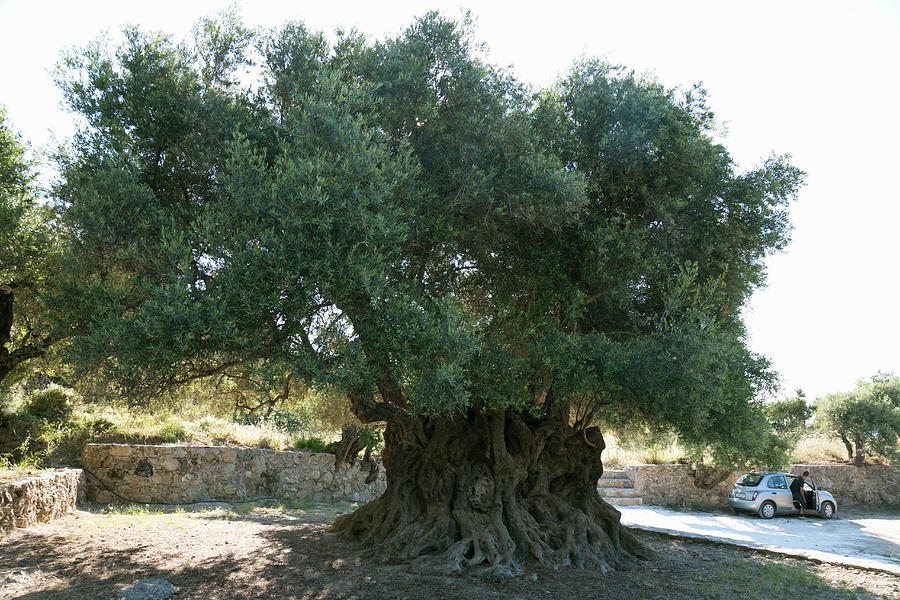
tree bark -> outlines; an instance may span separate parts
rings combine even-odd
[[[857,433],[854,437],[855,451],[855,456],[853,464],[858,467],[862,467],[864,465],[864,461],[865,457],[862,446],[862,441]]]
[[[49,345],[48,340],[36,341],[11,350],[8,346],[12,341],[12,328],[14,316],[14,290],[12,285],[0,285],[0,383],[17,366],[26,361],[43,356],[46,352]]]
[[[8,285],[0,285],[0,353],[6,352],[5,346],[11,341],[11,332],[13,320],[13,307],[14,295],[12,286]]]
[[[718,485],[730,477],[732,472],[731,470],[712,467],[704,465],[699,465],[693,472],[693,482],[695,486],[700,489],[711,489]]]
[[[853,447],[851,443],[844,434],[841,434],[841,439],[843,443],[848,454],[848,459],[853,461],[854,455]]]
[[[383,458],[387,473],[387,489],[382,496],[334,522],[336,530],[364,542],[381,560],[410,562],[412,572],[427,574],[452,574],[468,570],[508,576],[521,574],[528,566],[612,569],[626,567],[650,554],[620,522],[620,513],[600,498],[595,485],[603,470],[600,456],[605,444],[598,428],[577,429],[562,421],[530,419],[512,411],[498,411],[451,418],[388,420]]]

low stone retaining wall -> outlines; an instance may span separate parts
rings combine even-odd
[[[849,465],[793,465],[790,472],[798,474],[808,469],[811,478],[817,486],[830,491],[841,505],[885,505],[900,509],[900,470],[884,465],[867,465],[860,467]]]
[[[40,522],[45,522],[72,512],[79,501],[84,488],[84,472],[79,469],[63,469],[58,471],[46,472],[10,483],[0,485],[0,536],[18,528],[30,527]]]
[[[733,471],[723,480],[708,487],[698,484],[694,471],[688,465],[670,464],[666,465],[632,465],[625,468],[644,504],[657,505],[696,505],[712,507],[727,507],[727,496],[734,483],[745,471]],[[811,478],[818,486],[832,493],[840,505],[864,505],[900,507],[900,470],[882,465],[869,465],[861,467],[850,465],[791,465],[790,472],[798,474],[808,470]],[[706,484],[714,483],[707,478]]]
[[[661,465],[629,465],[624,469],[634,485],[636,495],[642,498],[643,504],[667,506],[695,505],[708,506],[727,506],[727,495],[735,480],[743,473],[732,473],[723,481],[708,489],[696,485],[693,471],[688,465],[676,464],[663,464]]]
[[[288,497],[319,501],[334,501],[339,500],[367,502],[380,495],[386,487],[384,468],[378,463],[373,482],[367,483],[371,471],[358,462],[353,466],[334,467],[334,455],[297,451],[278,451],[266,449],[208,446],[88,444],[83,452],[81,464],[87,472],[87,496],[92,502],[118,504],[130,501],[143,503],[164,502],[191,502],[215,500],[242,501],[260,497]]]

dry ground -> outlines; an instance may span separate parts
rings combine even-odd
[[[14,533],[0,541],[0,599],[46,599],[103,600],[113,598],[121,588],[139,579],[162,577],[176,585],[178,600],[272,599],[361,600],[466,598],[536,600],[590,598],[594,600],[732,598],[746,600],[797,597],[824,599],[900,598],[900,580],[894,576],[779,557],[712,544],[674,539],[649,533],[638,534],[658,555],[630,571],[606,573],[573,570],[532,572],[515,580],[487,580],[474,577],[425,577],[408,574],[403,565],[377,565],[358,546],[329,533],[329,524],[337,514],[352,509],[351,505],[308,505],[288,501],[268,506],[196,506],[170,513],[135,508],[108,512],[80,512],[57,521]]]

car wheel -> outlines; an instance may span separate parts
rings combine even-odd
[[[833,504],[829,502],[824,502],[821,507],[820,513],[824,518],[829,519],[833,519],[835,511]]]
[[[759,516],[764,519],[770,519],[774,517],[776,513],[776,505],[771,501],[766,500],[760,507],[758,511]]]

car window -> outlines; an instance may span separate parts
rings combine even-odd
[[[744,475],[737,481],[737,485],[745,486],[750,487],[756,487],[762,480],[765,474],[757,473],[749,473]]]
[[[804,490],[811,491],[815,491],[815,489],[809,481],[804,480],[802,486]],[[789,487],[795,480],[799,479],[799,476],[793,475],[787,475]]]
[[[788,487],[784,476],[774,476],[769,479],[767,486],[768,488],[777,489],[787,489]]]

